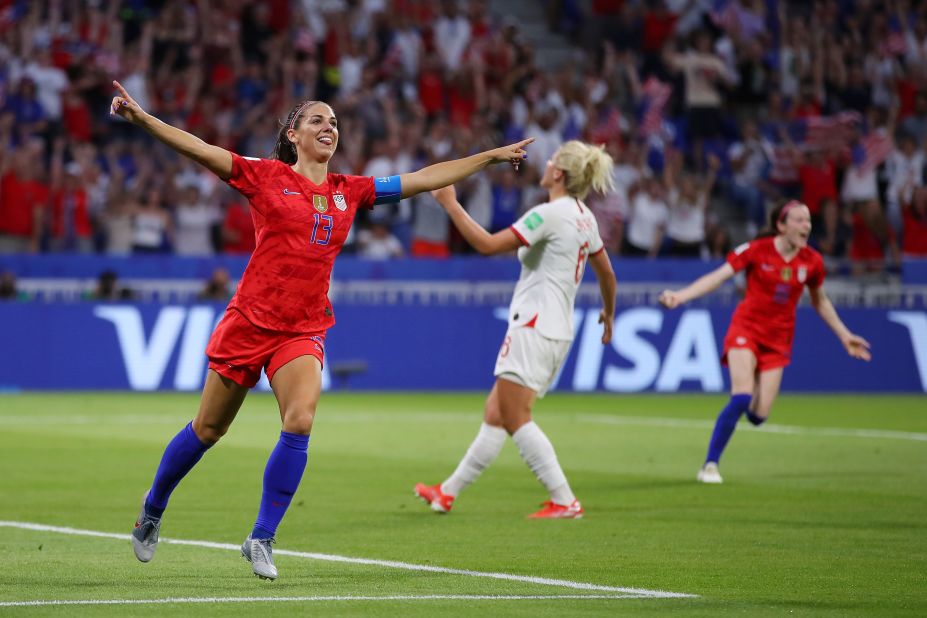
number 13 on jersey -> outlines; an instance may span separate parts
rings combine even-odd
[[[333,227],[333,218],[329,215],[314,213],[313,217],[314,219],[310,242],[311,244],[328,245]]]

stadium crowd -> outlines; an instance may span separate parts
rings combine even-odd
[[[249,156],[270,156],[281,117],[300,99],[325,99],[356,138],[342,142],[330,168],[335,172],[385,177],[531,135],[530,165],[482,173],[457,188],[462,202],[477,221],[495,232],[546,197],[537,183],[548,158],[564,140],[578,138],[602,144],[615,159],[616,192],[588,198],[612,254],[720,256],[761,227],[768,210],[785,198],[802,199],[814,217],[814,245],[835,265],[850,263],[854,273],[880,271],[904,255],[927,256],[927,187],[924,182],[927,118],[927,2],[852,0],[551,0],[544,6],[552,35],[572,41],[571,61],[558,69],[547,67],[541,43],[530,43],[513,19],[491,19],[486,0],[89,0],[85,2],[0,0],[0,252],[64,251],[110,253],[248,253],[255,244],[247,202],[227,185],[108,115],[112,79],[118,79],[145,110],[212,143]],[[467,250],[432,196],[424,195],[359,215],[346,250],[378,260],[403,255],[442,257]]]

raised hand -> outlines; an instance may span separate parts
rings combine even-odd
[[[119,94],[113,97],[110,111],[110,115],[117,115],[135,124],[145,113],[134,99],[129,95],[125,89],[119,82],[114,80],[112,83],[114,88],[116,88]]]
[[[493,163],[510,162],[517,172],[520,163],[527,158],[527,152],[524,148],[535,140],[533,138],[528,138],[514,144],[498,148],[492,151],[493,159]]]
[[[453,185],[449,185],[429,192],[442,206],[456,202],[456,191]]]
[[[851,357],[867,361],[871,361],[870,343],[863,338],[857,335],[850,333],[842,342],[847,352]]]

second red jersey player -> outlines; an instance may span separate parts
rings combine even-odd
[[[820,254],[810,247],[803,247],[788,261],[776,250],[774,237],[763,237],[742,245],[729,254],[727,262],[735,272],[746,271],[746,294],[735,310],[724,344],[723,362],[727,363],[727,352],[732,348],[750,348],[757,359],[757,370],[761,371],[789,365],[795,325],[796,308],[805,287],[819,288],[825,279],[825,268]]]
[[[812,305],[840,340],[849,355],[867,361],[870,357],[868,342],[849,331],[840,319],[822,287],[826,273],[821,256],[806,245],[811,229],[810,213],[806,205],[792,200],[778,207],[771,213],[769,230],[754,241],[741,245],[729,255],[725,264],[679,291],[664,291],[659,301],[668,308],[673,308],[712,291],[740,271],[746,271],[747,288],[745,297],[735,310],[724,343],[723,361],[729,368],[731,379],[731,399],[718,416],[705,461],[697,476],[699,482],[722,483],[718,463],[740,417],[744,414],[754,426],[765,422],[780,388],[783,370],[790,362],[797,305],[805,287],[809,289]]]

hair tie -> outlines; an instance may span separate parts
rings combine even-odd
[[[786,219],[788,213],[792,208],[803,205],[802,203],[796,200],[791,200],[784,205],[781,211],[777,220],[778,223],[784,223]]]

